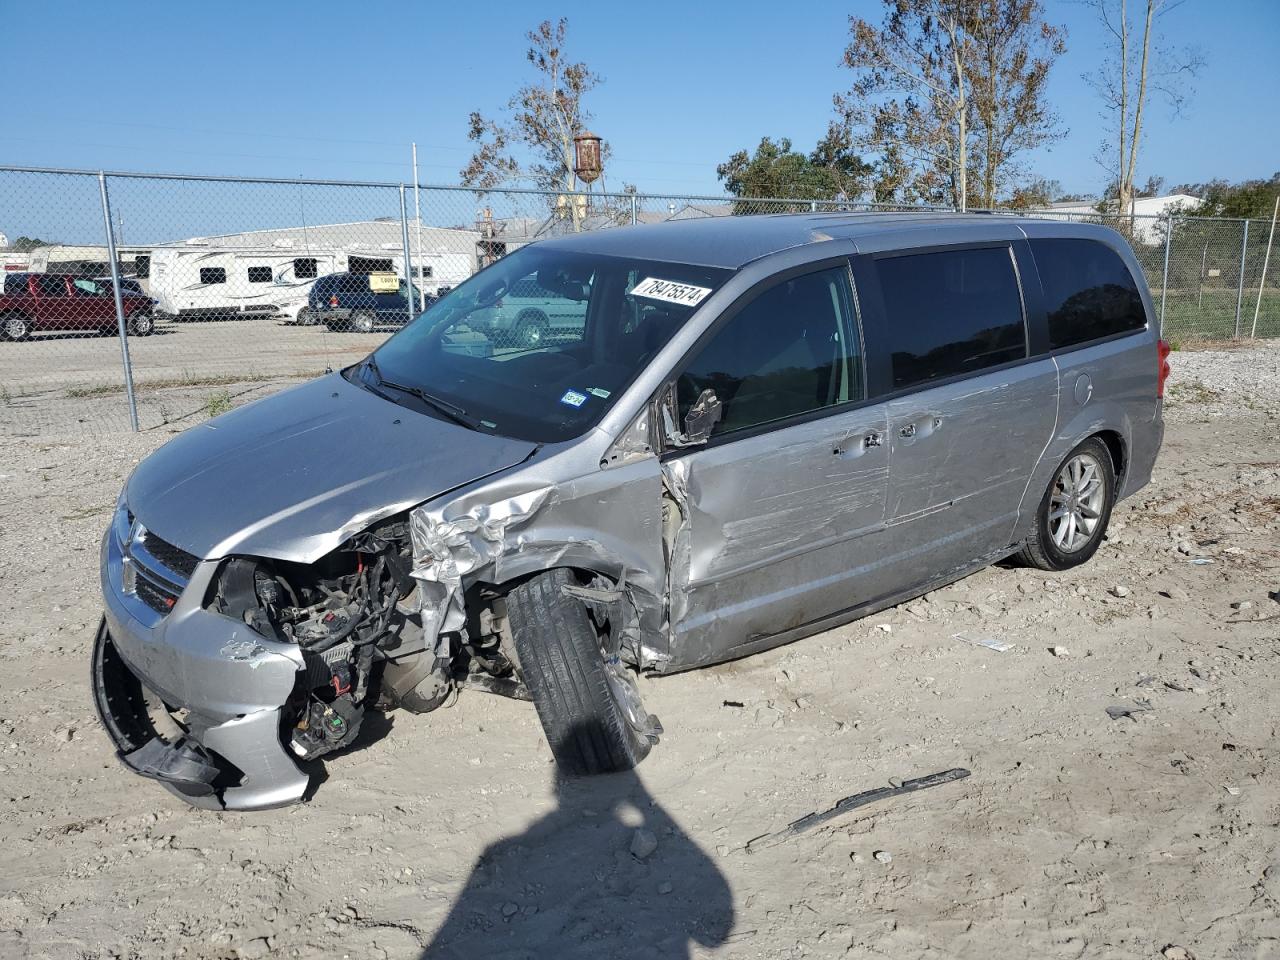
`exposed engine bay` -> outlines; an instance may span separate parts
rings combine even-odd
[[[355,536],[312,565],[253,558],[227,559],[215,580],[208,607],[245,623],[265,637],[297,644],[306,665],[284,710],[285,745],[301,760],[312,760],[350,745],[357,738],[367,708],[400,707],[423,713],[440,706],[459,686],[472,686],[519,699],[529,699],[514,664],[511,643],[503,638],[502,599],[489,594],[462,634],[444,639],[447,656],[440,657],[435,637],[426,642],[417,613],[408,520],[404,516],[383,522]]]

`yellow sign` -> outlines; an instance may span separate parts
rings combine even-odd
[[[400,280],[395,273],[377,272],[368,274],[370,290],[375,293],[398,293]]]

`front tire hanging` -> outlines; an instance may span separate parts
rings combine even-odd
[[[654,718],[644,714],[625,666],[602,649],[602,639],[583,601],[565,594],[563,587],[578,585],[570,571],[560,568],[532,578],[511,591],[507,599],[508,616],[524,681],[529,690],[557,764],[571,774],[597,774],[632,769],[649,753],[661,729]]]

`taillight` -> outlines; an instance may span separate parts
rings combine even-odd
[[[337,308],[339,304],[338,296],[332,294],[329,299],[329,306],[332,308]]]
[[[1157,397],[1163,398],[1166,381],[1172,371],[1168,358],[1171,352],[1171,347],[1167,341],[1160,339],[1158,343],[1158,364]]]

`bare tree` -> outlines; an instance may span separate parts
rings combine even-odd
[[[904,199],[949,202],[963,210],[974,197],[983,205],[994,205],[999,191],[1014,179],[1021,154],[1061,135],[1044,93],[1052,62],[1065,50],[1063,29],[1046,23],[1041,0],[885,0],[886,14],[879,28],[857,17],[850,17],[851,39],[842,62],[857,75],[850,90],[834,98],[839,123],[853,131],[853,143],[880,154],[882,169],[876,183],[877,195],[900,188]]]
[[[967,86],[963,65],[969,56],[962,45],[963,0],[886,0],[887,9],[883,24],[878,27],[858,17],[849,17],[851,39],[844,53],[843,64],[857,74],[849,92],[836,94],[832,101],[843,124],[853,132],[853,143],[882,153],[891,149],[896,163],[908,163],[914,171],[913,190],[924,199],[942,199],[940,192],[962,210],[967,204],[968,132]],[[901,167],[882,179],[888,183],[902,178]]]
[[[1134,186],[1146,108],[1151,91],[1160,94],[1176,117],[1191,94],[1190,82],[1204,62],[1195,47],[1173,49],[1160,45],[1156,36],[1159,18],[1182,4],[1183,0],[1137,0],[1141,18],[1140,26],[1131,21],[1127,0],[1087,0],[1111,38],[1109,52],[1096,72],[1084,75],[1103,100],[1104,114],[1112,124],[1113,143],[1104,142],[1098,159],[1114,176],[1116,207],[1119,212],[1132,214],[1136,192]]]
[[[999,194],[1022,172],[1018,156],[1066,135],[1046,98],[1046,82],[1054,60],[1065,52],[1065,29],[1047,23],[1040,0],[974,0],[966,5],[964,28],[971,40],[967,47],[971,55],[967,64],[973,105],[975,141],[973,165],[977,174],[975,198],[981,206],[996,207]]]
[[[580,186],[574,167],[574,137],[586,130],[590,115],[583,103],[584,97],[602,81],[585,63],[570,61],[565,50],[568,20],[561,17],[555,24],[548,19],[526,34],[530,46],[525,56],[536,72],[535,80],[520,87],[506,105],[507,118],[500,120],[488,119],[477,110],[470,115],[469,139],[477,144],[473,157],[459,173],[464,183],[488,189],[511,181],[531,183],[541,188],[573,194]],[[571,201],[566,204],[576,228],[580,227],[581,205]],[[602,144],[603,155],[607,157],[607,144]]]

